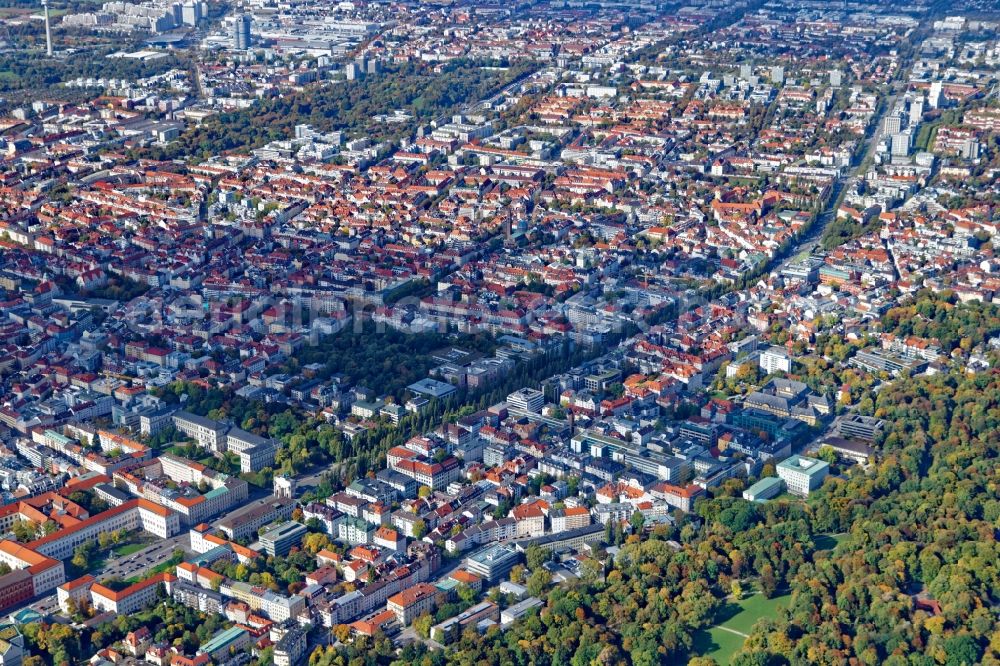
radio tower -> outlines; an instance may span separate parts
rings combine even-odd
[[[50,18],[49,13],[48,0],[41,0],[44,11],[47,53],[48,57],[53,57],[53,52],[50,25]]]

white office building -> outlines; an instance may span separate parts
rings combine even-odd
[[[808,496],[810,492],[819,488],[829,472],[829,464],[821,460],[794,455],[777,465],[776,471],[780,479],[784,481],[790,493],[801,496]]]

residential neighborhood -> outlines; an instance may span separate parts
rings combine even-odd
[[[1000,266],[992,245],[1000,236],[1000,14],[990,2],[830,3],[806,0],[562,2],[176,2],[118,0],[45,8],[29,35],[62,69],[44,89],[0,91],[0,585],[0,664],[333,665],[368,651],[378,663],[467,648],[559,614],[563,596],[618,583],[633,565],[658,584],[662,557],[679,577],[701,539],[731,539],[771,510],[790,523],[822,510],[850,512],[837,490],[890,464],[927,473],[931,458],[898,460],[899,439],[946,436],[940,422],[903,434],[881,398],[902,386],[957,375],[986,386],[1000,351]],[[789,594],[799,570],[750,560],[732,547],[707,584],[692,570],[682,596],[724,603]],[[534,663],[733,663],[751,626],[731,648],[705,638],[724,623],[682,608],[685,619],[654,661],[570,652]],[[935,636],[963,637],[964,618],[940,611],[952,594],[929,573],[908,580],[898,599]],[[890,663],[883,645],[861,660],[803,657],[800,663]],[[1000,648],[983,633],[968,664],[987,662]],[[827,549],[809,545],[804,559],[817,568]],[[996,501],[972,512],[995,523]],[[68,67],[74,53],[102,67]]]

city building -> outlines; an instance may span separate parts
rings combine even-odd
[[[271,556],[279,555],[283,556],[288,554],[293,547],[298,547],[308,530],[305,525],[290,520],[268,530],[260,535],[259,541],[265,552]]]
[[[247,14],[238,14],[234,20],[232,48],[236,50],[246,50],[252,47],[251,28],[251,17]]]
[[[495,584],[507,576],[513,567],[521,561],[521,554],[512,546],[501,544],[494,544],[467,556],[465,563],[465,567],[469,572],[482,578],[490,584]]]
[[[782,479],[774,477],[767,477],[755,483],[742,492],[743,499],[750,501],[758,502],[773,498],[784,492],[785,484]]]
[[[413,620],[424,613],[431,613],[436,606],[438,591],[435,586],[424,583],[417,584],[390,597],[386,605],[387,609],[395,614],[396,618],[400,625],[407,626],[411,624]]]
[[[782,348],[772,346],[765,350],[761,351],[759,358],[759,367],[767,374],[771,374],[777,372],[791,373],[792,361],[786,350]]]
[[[258,501],[228,515],[217,526],[226,534],[229,539],[244,539],[256,535],[259,528],[281,519],[290,519],[295,503],[289,498],[272,496]]]
[[[234,626],[218,633],[199,647],[198,651],[199,655],[206,655],[218,663],[226,663],[232,655],[248,647],[252,641],[250,633],[245,628]]]
[[[275,666],[296,666],[306,657],[307,651],[307,637],[304,631],[297,627],[289,628],[285,633],[277,642],[274,647],[273,657]]]
[[[536,597],[528,597],[505,609],[501,613],[501,626],[506,627],[525,616],[529,612],[544,605],[542,601]]]
[[[433,626],[431,630],[431,638],[444,646],[458,639],[467,627],[473,627],[482,634],[481,629],[498,623],[500,619],[500,609],[496,604],[490,601],[484,601],[472,606],[459,614]]]
[[[538,390],[527,388],[522,388],[507,396],[507,403],[510,408],[526,412],[536,413],[540,413],[545,402],[544,394]]]
[[[585,507],[569,507],[562,509],[556,509],[551,511],[549,515],[551,526],[551,532],[557,533],[584,527],[590,524],[591,518],[589,510]]]
[[[0,666],[21,666],[23,659],[28,653],[24,638],[16,624],[12,623],[2,623],[0,626]]]
[[[176,576],[170,573],[160,573],[117,591],[95,582],[90,587],[90,599],[93,606],[96,610],[122,615],[127,615],[135,613],[151,605],[155,602],[162,587],[166,595],[170,595],[173,583],[177,580]]]
[[[854,413],[850,413],[840,418],[837,422],[837,426],[838,434],[845,438],[855,438],[864,440],[869,442],[874,441],[884,426],[884,421],[878,418],[865,416]]]
[[[810,492],[820,487],[829,472],[829,464],[820,460],[797,455],[793,455],[777,465],[776,470],[780,479],[785,482],[790,493],[801,496],[808,496]]]

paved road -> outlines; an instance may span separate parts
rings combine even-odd
[[[848,172],[845,177],[840,178],[832,185],[825,209],[819,215],[815,224],[797,242],[794,248],[789,250],[786,257],[778,263],[775,269],[780,271],[805,252],[810,254],[814,252],[819,244],[824,230],[829,223],[835,219],[842,192],[853,188],[864,175],[862,169],[869,163],[884,135],[883,120],[894,107],[898,94],[895,90],[887,99],[873,120],[873,130],[864,140],[862,153],[856,163]]]
[[[180,548],[186,552],[191,553],[188,533],[186,531],[181,534],[166,540],[161,540],[129,555],[108,559],[103,566],[91,573],[98,580],[113,578],[125,580],[155,567],[171,557],[175,549]],[[55,592],[31,603],[28,607],[33,609],[44,615],[52,615],[59,612],[57,596]]]
[[[314,472],[296,477],[296,496],[299,496],[306,491],[314,488],[321,483],[323,476],[335,470],[336,464],[322,468]]]
[[[55,592],[29,605],[28,607],[36,611],[44,616],[54,615],[60,611],[58,604],[57,596]]]
[[[119,578],[124,580],[153,568],[167,560],[171,557],[175,549],[180,548],[186,552],[190,552],[189,532],[185,531],[180,534],[169,539],[158,541],[137,552],[124,556],[109,559],[102,568],[92,574],[98,579],[111,578]]]

